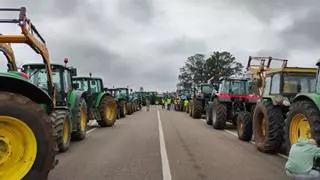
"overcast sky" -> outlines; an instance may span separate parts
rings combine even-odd
[[[105,86],[129,86],[135,89],[142,85],[146,90],[175,90],[179,68],[183,65],[186,58],[197,53],[203,53],[207,55],[216,50],[229,50],[241,62],[245,64],[249,55],[272,56],[289,59],[289,66],[313,66],[319,57],[320,37],[320,1],[314,0],[303,1],[298,0],[178,0],[0,0],[1,7],[15,7],[26,6],[29,17],[46,39],[52,61],[56,63],[63,63],[63,58],[67,56],[70,60],[70,64],[78,68],[81,75],[87,75],[90,71],[96,76],[104,77]],[[29,48],[19,45],[14,47],[19,66],[26,62],[41,62],[40,56],[35,55]],[[1,33],[12,33],[17,27],[10,25],[0,25]],[[9,17],[1,12],[0,17]],[[15,17],[15,13],[10,16]]]

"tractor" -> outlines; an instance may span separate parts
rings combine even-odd
[[[55,119],[50,119],[50,115],[59,108],[55,102],[55,91],[50,63],[49,54],[45,41],[27,16],[25,7],[19,8],[1,8],[0,12],[18,12],[19,16],[14,19],[0,19],[0,23],[7,23],[18,24],[21,30],[20,34],[0,34],[0,51],[4,53],[7,60],[7,72],[0,74],[1,87],[0,88],[0,122],[1,126],[0,131],[0,179],[16,180],[17,179],[31,180],[38,179],[47,179],[49,172],[57,165],[56,154],[56,131],[52,124]],[[49,91],[44,91],[30,82],[28,75],[23,72],[19,72],[15,61],[14,54],[10,46],[11,43],[24,44],[28,45],[38,54],[40,54],[47,69],[47,83]]]
[[[291,147],[291,145],[297,142],[298,138],[307,139],[313,138],[317,141],[318,147],[320,144],[320,118],[319,120],[320,114],[320,80],[320,60],[318,60],[317,64],[316,64],[318,68],[316,78],[316,84],[306,84],[306,81],[303,82],[303,79],[301,79],[300,87],[301,89],[297,95],[294,98],[291,103],[284,125],[284,132],[285,148],[287,154]],[[315,85],[315,92],[309,91],[308,87],[313,89]],[[320,167],[319,160],[318,158],[318,167]]]
[[[110,93],[104,91],[103,87],[103,79],[96,77],[92,77],[92,73],[89,73],[89,77],[82,76],[84,77],[77,76],[72,78],[72,82],[74,89],[85,93],[84,98],[87,105],[87,119],[90,120],[96,120],[96,121],[100,127],[112,127],[115,123],[117,114],[116,111],[117,106],[115,100]]]
[[[213,88],[214,88],[212,84],[204,83],[197,87],[199,88],[194,88],[193,97],[189,104],[189,115],[193,118],[201,118],[202,114],[206,114],[206,108],[208,104]]]
[[[272,153],[285,152],[286,150],[284,140],[284,134],[285,120],[286,116],[292,117],[292,113],[290,113],[288,109],[295,110],[297,105],[295,102],[291,108],[289,108],[291,103],[303,96],[299,96],[296,100],[295,96],[300,93],[307,93],[315,91],[315,83],[317,68],[287,67],[288,60],[269,57],[251,57],[250,55],[247,68],[255,68],[251,64],[252,60],[256,60],[260,62],[255,72],[257,78],[254,81],[258,92],[260,92],[260,98],[254,111],[251,125],[249,121],[247,124],[253,127],[252,129],[247,126],[243,128],[245,133],[253,133],[255,144],[258,150],[265,153]],[[281,68],[270,68],[272,60],[282,62]],[[264,63],[267,59],[267,64]],[[247,141],[250,141],[248,137]]]
[[[54,123],[57,133],[57,140],[58,148],[60,152],[64,152],[69,149],[71,140],[82,140],[86,138],[87,122],[87,115],[86,103],[84,100],[84,93],[80,91],[73,90],[72,85],[72,75],[76,74],[76,69],[57,64],[51,64],[51,67],[53,82],[55,89],[56,97],[55,102],[58,109],[51,114],[52,118],[56,119],[55,124]],[[47,70],[44,64],[23,64],[23,72],[29,76],[29,82],[30,82],[44,91],[49,92],[47,81]],[[65,59],[65,63],[67,64],[67,59]]]
[[[133,113],[132,110],[132,103],[130,102],[129,89],[127,88],[105,88],[105,91],[109,92],[115,97],[117,104],[117,117],[120,118],[124,118],[127,116],[125,115],[130,115]]]
[[[226,122],[230,122],[236,127],[238,119],[248,118],[246,116],[251,116],[250,114],[255,106],[258,98],[248,93],[248,79],[241,77],[221,77],[220,80],[219,90],[217,91],[213,90],[211,98],[209,104],[208,109],[208,113],[207,124],[212,125],[214,129],[224,129],[226,126]]]

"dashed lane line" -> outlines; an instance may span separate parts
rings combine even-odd
[[[160,150],[161,158],[162,170],[163,180],[171,180],[171,174],[170,167],[167,154],[165,142],[163,132],[162,122],[161,121],[160,114],[159,110],[157,110],[158,124],[159,132]]]

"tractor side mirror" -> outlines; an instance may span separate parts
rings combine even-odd
[[[71,70],[71,76],[77,76],[77,69],[75,68],[71,68],[70,72]]]
[[[130,89],[130,92],[133,92],[133,89]]]
[[[72,86],[74,90],[75,88],[75,90],[79,88],[79,84],[77,83],[73,83]]]

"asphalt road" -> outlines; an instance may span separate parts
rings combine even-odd
[[[115,126],[111,128],[95,128],[88,132],[88,136],[84,141],[78,142],[74,142],[68,152],[58,155],[59,161],[59,165],[50,173],[49,180],[143,180],[230,180],[287,180],[284,170],[285,159],[279,156],[273,155],[268,155],[258,152],[253,144],[239,141],[232,133],[224,131],[218,131],[207,125],[201,120],[196,120],[192,119],[185,113],[172,111],[160,110],[154,107],[149,112],[143,111],[137,112],[133,115],[117,121]]]

